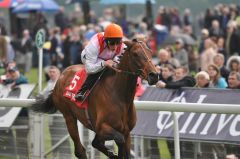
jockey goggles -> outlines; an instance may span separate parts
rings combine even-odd
[[[107,39],[105,40],[108,45],[119,45],[122,41],[122,39],[120,38],[110,38],[112,39]]]

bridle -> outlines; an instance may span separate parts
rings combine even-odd
[[[145,65],[143,69],[139,69],[136,71],[135,72],[131,71],[122,70],[114,67],[112,67],[112,69],[119,73],[122,73],[135,76],[143,76],[143,72],[145,72],[147,68],[147,65]],[[136,42],[139,44],[140,44],[142,50],[144,54],[144,56],[147,60],[147,63],[151,64],[151,59],[148,57],[146,52],[142,45],[143,42],[141,41],[133,41]],[[129,51],[127,55],[129,60],[130,58],[130,57],[129,53],[132,47],[132,46],[129,47],[125,50],[128,51]],[[131,61],[128,60],[129,66],[130,64],[129,62]]]

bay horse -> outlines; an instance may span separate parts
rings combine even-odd
[[[145,43],[135,40],[133,41],[126,41],[124,42],[127,47],[121,58],[117,68],[111,69],[107,68],[103,75],[88,97],[89,101],[88,113],[91,120],[91,125],[89,122],[87,116],[86,118],[85,110],[78,107],[68,99],[62,96],[67,85],[68,87],[76,72],[85,67],[81,65],[74,65],[65,69],[62,73],[56,84],[54,89],[47,99],[42,99],[38,100],[32,105],[32,109],[37,112],[48,113],[53,113],[59,110],[63,115],[65,119],[68,131],[74,143],[75,151],[75,156],[80,159],[87,159],[85,149],[81,143],[78,131],[77,120],[78,120],[86,127],[97,134],[92,142],[92,146],[103,153],[111,159],[130,159],[130,131],[134,128],[136,121],[136,110],[133,102],[136,89],[137,80],[138,76],[148,81],[150,85],[155,84],[158,80],[158,76],[155,67],[152,63],[152,53]],[[118,147],[118,156],[104,146],[106,140],[114,140]]]

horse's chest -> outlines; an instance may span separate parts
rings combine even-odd
[[[135,125],[136,121],[136,116],[135,111],[131,110],[127,109],[129,110],[124,111],[124,113],[122,115],[121,120],[123,124],[123,127],[124,131],[131,131]]]

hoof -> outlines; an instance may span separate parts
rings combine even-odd
[[[111,151],[109,151],[108,154],[109,159],[118,159],[118,156]]]
[[[118,156],[116,155],[112,155],[114,156],[109,156],[109,159],[118,159]]]
[[[78,159],[87,159],[86,153],[78,154],[80,153],[77,154],[76,152],[75,155]]]

